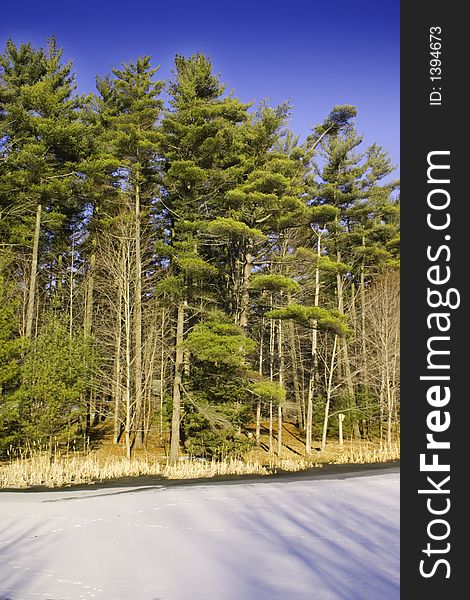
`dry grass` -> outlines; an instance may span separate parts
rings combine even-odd
[[[213,477],[219,475],[245,475],[250,474],[267,475],[271,472],[265,467],[258,463],[245,462],[241,460],[230,459],[222,461],[211,461],[203,462],[190,460],[182,462],[175,466],[166,466],[163,472],[164,476],[169,479],[188,479],[204,477]]]
[[[269,467],[275,470],[281,470],[294,472],[310,468],[320,468],[327,464],[359,464],[382,463],[392,461],[399,460],[400,456],[400,450],[398,442],[393,443],[390,448],[381,448],[377,443],[364,441],[353,441],[342,446],[337,442],[329,442],[324,452],[313,450],[310,456],[304,456],[290,454],[284,458],[273,456],[269,462]]]
[[[130,461],[123,459],[114,459],[103,463],[94,455],[83,456],[77,453],[67,456],[62,456],[56,453],[52,456],[45,452],[37,451],[30,456],[13,459],[7,464],[0,466],[0,487],[24,488],[39,485],[50,487],[58,487],[73,484],[88,483],[125,476],[154,475],[161,475],[161,465],[156,461],[134,459]]]
[[[131,461],[122,456],[122,448],[115,446],[104,446],[85,455],[75,451],[63,455],[56,449],[52,454],[34,447],[0,465],[0,488],[25,488],[33,486],[59,487],[77,484],[87,484],[124,477],[157,476],[167,479],[184,479],[207,478],[222,475],[245,475],[250,474],[267,475],[278,470],[295,472],[314,467],[321,467],[325,464],[372,463],[380,463],[399,459],[399,441],[394,442],[390,448],[381,448],[377,442],[357,441],[350,440],[342,446],[337,441],[329,441],[323,454],[314,449],[309,457],[305,456],[305,447],[292,438],[287,441],[291,450],[284,448],[282,459],[259,448],[252,449],[243,460],[230,459],[222,461],[212,461],[196,460],[185,457],[175,466],[168,465],[162,448],[155,448],[150,454],[143,450],[136,452]]]
[[[123,477],[152,476],[159,476],[169,479],[209,478],[219,475],[238,475],[255,474],[264,475],[270,472],[260,464],[248,463],[237,460],[229,460],[221,462],[185,460],[175,466],[163,465],[156,459],[151,457],[137,457],[130,460],[114,457],[103,460],[94,455],[85,456],[75,453],[67,456],[56,453],[51,456],[47,453],[37,451],[28,456],[24,456],[13,459],[8,463],[0,466],[0,488],[25,488],[33,486],[59,487],[75,484],[86,484]]]
[[[280,470],[294,472],[314,467],[317,468],[321,468],[323,465],[317,461],[312,458],[300,457],[294,457],[296,458],[276,459],[273,462],[273,466],[276,470]]]
[[[393,442],[390,448],[381,448],[373,447],[365,443],[360,444],[353,447],[345,448],[341,454],[335,458],[333,462],[337,464],[342,464],[353,463],[357,464],[374,463],[380,463],[399,460],[400,456],[400,448],[398,442]]]

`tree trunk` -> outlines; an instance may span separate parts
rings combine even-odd
[[[299,428],[303,429],[305,421],[304,406],[301,395],[298,371],[297,357],[295,341],[295,323],[290,319],[287,324],[289,340],[290,354],[291,352],[292,369],[293,387],[295,402],[297,409]]]
[[[71,269],[69,283],[69,338],[72,339],[73,331],[73,292],[74,276],[75,244],[74,239],[72,236],[72,242],[71,265]]]
[[[390,388],[390,384],[391,383],[387,382],[387,407],[388,411],[387,430],[387,446],[390,451],[392,444],[392,424],[393,412],[392,393]]]
[[[138,182],[135,186],[135,286],[134,309],[134,364],[135,372],[134,376],[135,382],[135,408],[136,446],[141,448],[143,441],[143,417],[142,374],[142,271],[141,248],[141,225],[140,202],[140,187]]]
[[[327,432],[329,416],[329,410],[331,398],[332,386],[332,379],[334,368],[334,362],[336,353],[337,341],[337,335],[335,335],[330,364],[330,368],[329,373],[326,393],[327,393],[325,408],[322,439],[321,446],[321,452],[324,452],[326,446]]]
[[[94,276],[96,260],[96,255],[95,251],[96,245],[96,238],[93,238],[92,243],[93,247],[93,251],[90,257],[90,262],[88,276],[87,280],[85,313],[84,324],[84,332],[85,338],[90,338],[92,330],[94,285]]]
[[[360,300],[361,308],[360,312],[361,328],[361,333],[360,337],[361,341],[361,366],[362,380],[365,382],[363,386],[364,393],[365,411],[366,414],[365,419],[366,426],[365,431],[366,436],[369,437],[370,423],[369,404],[368,395],[369,397],[367,383],[369,380],[366,341],[366,316],[365,281],[365,259],[363,256],[360,271]],[[363,235],[362,242],[363,247],[365,248],[365,239]]]
[[[270,457],[272,457],[273,449],[273,404],[272,400],[270,400],[269,411],[269,449]]]
[[[270,381],[274,381],[274,360],[275,338],[275,324],[273,319],[271,319],[270,322],[269,355],[269,364],[270,374],[269,372]],[[269,412],[269,448],[270,456],[272,456],[273,448],[273,403],[270,399]],[[272,309],[273,303],[273,299],[271,293],[271,300],[270,305]]]
[[[250,239],[247,243],[244,260],[243,275],[240,310],[239,325],[246,330],[248,326],[249,300],[249,287],[251,275],[251,271],[254,258],[252,254],[253,248],[253,244]]]
[[[171,441],[169,462],[172,466],[177,463],[179,454],[180,430],[181,408],[181,388],[183,368],[184,352],[182,345],[183,344],[184,326],[185,312],[186,302],[180,301],[178,305],[177,314],[177,323],[175,344],[176,348],[175,353],[175,366],[173,386],[173,405],[172,420]]]
[[[360,291],[361,313],[361,344],[362,366],[365,372],[367,366],[367,360],[366,337],[366,312],[365,307],[366,303],[365,298],[365,260],[363,257],[360,270]],[[364,237],[363,239],[363,247],[365,244]]]
[[[317,352],[318,336],[317,321],[314,321],[313,324],[311,350],[311,362],[308,385],[307,408],[306,439],[306,453],[308,456],[311,452],[312,447],[313,419],[313,401],[315,386],[315,377],[317,372],[318,362]],[[315,270],[315,285],[314,306],[319,306],[320,284],[320,269],[317,261],[317,266]],[[321,233],[317,233],[317,256],[320,257],[321,249]]]
[[[142,434],[144,446],[146,446],[151,426],[151,422],[152,416],[155,406],[153,399],[153,388],[155,364],[155,358],[158,336],[156,331],[152,331],[149,341],[144,347],[144,368],[145,376],[143,390],[143,403]]]
[[[93,251],[90,257],[90,262],[88,275],[86,285],[84,319],[84,334],[85,340],[90,340],[92,329],[93,307],[94,279],[94,275],[96,259],[95,249],[96,245],[96,238],[93,238],[92,243],[93,247]],[[84,393],[89,394],[86,403],[86,410],[87,436],[89,430],[91,418],[90,412],[91,410],[91,392],[89,391]],[[71,304],[70,313],[70,332],[72,325],[72,289],[70,300]],[[116,424],[115,422],[114,439],[117,439],[116,435]],[[118,303],[123,301],[119,295],[118,299]],[[116,406],[116,396],[115,394],[115,408]]]
[[[384,348],[384,364],[385,386],[387,405],[387,447],[390,451],[392,443],[392,425],[393,411],[392,388],[392,380],[391,369],[392,361],[389,353],[390,353],[391,340],[392,336],[390,324],[386,318],[384,336],[385,341]]]
[[[121,349],[122,327],[123,282],[122,278],[123,258],[121,252],[119,257],[118,278],[117,300],[116,323],[116,330],[114,364],[114,379],[113,384],[114,406],[114,428],[113,443],[118,444],[122,431],[122,425],[120,417],[121,403]],[[89,320],[84,329],[87,331],[87,327],[92,325]]]
[[[262,320],[261,331],[260,335],[259,358],[259,365],[258,372],[262,378],[263,372],[263,351],[264,333],[265,319],[263,316]],[[261,445],[260,444],[261,414],[261,400],[260,397],[257,401],[256,410],[256,430],[255,437],[257,446]]]
[[[305,408],[300,388],[299,374],[297,360],[297,352],[295,346],[295,325],[293,321],[289,321],[288,324],[289,343],[292,363],[292,383],[294,390],[294,394],[295,404],[297,408],[297,414],[299,429],[303,429],[305,424]]]
[[[125,403],[126,409],[125,432],[126,455],[129,460],[131,457],[132,445],[131,438],[133,413],[132,408],[132,375],[131,371],[132,361],[132,334],[131,311],[130,274],[130,264],[129,248],[127,244],[127,256],[124,261],[124,284],[123,282],[124,318],[125,348]]]
[[[344,378],[346,392],[350,408],[354,408],[356,406],[355,393],[349,358],[348,345],[346,337],[342,337],[340,343],[341,347],[341,351],[338,355],[338,360],[341,372]],[[336,277],[337,281],[337,291],[338,309],[341,314],[344,314],[344,305],[343,282],[341,274],[337,273]],[[360,433],[358,421],[356,416],[352,414],[351,418],[354,437],[360,439]],[[341,255],[339,251],[337,253],[337,261],[341,263]]]
[[[278,322],[278,344],[279,366],[279,385],[282,389],[284,386],[284,364],[283,343],[282,326],[282,322],[280,319]],[[282,406],[279,402],[278,409],[278,438],[277,440],[278,444],[277,453],[279,458],[281,458],[282,452],[282,422],[283,424]]]
[[[395,426],[395,435],[400,436],[399,428],[399,424],[397,410],[397,397],[396,393],[397,389],[397,376],[399,372],[399,358],[398,360],[400,342],[399,341],[399,336],[400,332],[399,321],[400,317],[396,313],[397,324],[393,338],[393,355],[391,369],[391,399],[392,405],[391,407],[393,422]],[[397,307],[399,311],[399,305]]]
[[[346,384],[347,393],[349,400],[349,408],[357,408],[357,405],[355,396],[351,370],[350,366],[347,340],[343,338],[341,340],[343,366]],[[356,440],[361,438],[358,420],[354,414],[351,418],[353,434]]]
[[[160,444],[164,443],[163,442],[163,416],[164,394],[165,362],[165,345],[164,341],[165,333],[165,320],[166,312],[164,308],[162,309],[161,326],[161,354],[160,358],[161,362],[160,369],[160,421],[159,434]]]
[[[29,339],[31,337],[33,321],[33,317],[35,308],[36,281],[37,275],[39,242],[41,223],[41,215],[42,207],[39,203],[37,207],[36,218],[35,231],[34,235],[32,256],[31,271],[29,291],[27,310],[25,338]]]

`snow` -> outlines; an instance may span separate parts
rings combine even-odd
[[[220,483],[189,486],[0,493],[0,600],[58,600],[95,598],[101,600],[389,600],[399,599],[399,470],[395,469],[339,479],[335,477],[230,484]]]

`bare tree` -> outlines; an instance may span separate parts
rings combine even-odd
[[[366,323],[365,342],[369,363],[367,371],[368,385],[376,393],[379,403],[379,422],[381,437],[385,438],[388,448],[392,444],[397,408],[399,397],[399,339],[400,325],[399,276],[396,271],[388,271],[378,277],[365,295],[365,305]]]

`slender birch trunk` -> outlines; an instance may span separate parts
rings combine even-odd
[[[271,318],[270,323],[269,356],[270,381],[274,381],[274,360],[275,338],[275,327],[274,320]],[[271,398],[269,406],[269,448],[270,456],[272,456],[273,448],[273,402]],[[271,308],[273,304],[272,295],[271,295]]]
[[[180,300],[177,310],[177,321],[175,345],[176,345],[175,358],[175,366],[173,386],[173,406],[172,419],[171,440],[169,461],[172,466],[177,463],[179,455],[180,431],[181,407],[181,388],[183,369],[184,354],[183,345],[184,325],[186,302]]]
[[[313,417],[313,400],[315,385],[315,378],[317,355],[317,340],[318,332],[316,327],[312,330],[311,353],[311,367],[309,375],[307,398],[306,434],[306,451],[307,455],[311,453],[312,445]]]
[[[355,393],[349,357],[348,343],[346,337],[342,337],[340,343],[341,351],[338,355],[338,360],[342,374],[344,378],[347,396],[349,400],[349,404],[351,408],[356,405],[355,398]],[[344,314],[344,283],[341,274],[337,273],[336,277],[337,283],[337,293],[338,309],[341,314]],[[356,439],[360,439],[360,434],[359,425],[356,417],[353,415],[352,420],[353,434]],[[341,255],[339,251],[337,253],[337,261],[341,263]]]
[[[42,207],[40,204],[37,206],[36,217],[35,231],[34,235],[32,256],[30,281],[27,310],[25,338],[29,339],[31,337],[33,321],[33,317],[35,309],[36,283],[37,275],[39,242],[41,223],[41,217]]]
[[[122,376],[121,355],[122,323],[123,287],[123,277],[124,273],[123,268],[123,255],[121,248],[119,256],[118,279],[117,299],[115,344],[114,363],[114,379],[113,383],[114,405],[114,428],[113,443],[118,444],[122,431],[122,425],[120,416],[121,406],[121,380]]]
[[[94,283],[94,277],[96,258],[96,238],[93,238],[92,242],[93,250],[90,259],[89,269],[86,284],[85,298],[84,321],[83,326],[85,341],[90,339],[92,331],[93,307]],[[91,392],[88,392],[88,397],[86,401],[86,429],[88,434],[91,422],[91,407],[92,403]],[[72,308],[72,286],[70,292],[70,335],[71,337],[72,325],[72,319],[73,315]],[[72,262],[72,270],[73,268],[73,260]],[[72,277],[71,279],[71,287],[72,285]]]
[[[290,319],[287,324],[287,331],[292,364],[292,371],[293,389],[299,424],[299,428],[303,429],[305,421],[304,409],[305,409],[300,390],[300,386],[298,370],[297,357],[295,338],[295,323]]]
[[[71,269],[69,283],[69,338],[72,339],[73,329],[73,290],[74,278],[75,244],[73,236],[72,238],[72,242],[71,265]]]
[[[363,256],[360,269],[360,287],[359,291],[361,308],[360,311],[360,329],[361,333],[360,337],[361,341],[361,365],[362,377],[365,382],[363,386],[365,393],[365,408],[366,416],[365,420],[366,426],[366,435],[369,436],[370,423],[368,393],[368,389],[367,382],[369,381],[367,353],[366,334],[366,309],[365,286],[365,259]],[[365,239],[363,235],[362,240],[362,245],[365,249]]]
[[[125,433],[126,455],[129,460],[131,458],[132,444],[131,437],[133,421],[132,391],[132,333],[131,310],[130,253],[129,245],[127,243],[124,270],[123,300],[124,304],[124,323],[125,345],[125,388],[124,392],[126,412],[125,423]]]
[[[317,372],[318,362],[317,352],[318,340],[318,335],[317,322],[316,319],[313,323],[311,347],[311,366],[309,376],[307,398],[306,440],[306,453],[308,456],[311,452],[312,446],[313,418],[313,401],[315,386],[315,377]],[[314,306],[319,306],[320,284],[320,271],[318,261],[315,271],[315,285]],[[321,247],[321,233],[317,233],[317,256],[320,257]]]
[[[135,188],[135,282],[134,307],[134,369],[135,391],[135,405],[136,446],[141,448],[143,441],[143,420],[142,369],[142,270],[141,247],[141,218],[140,195],[140,185],[136,181]]]
[[[278,322],[278,344],[279,366],[279,385],[282,389],[284,386],[284,360],[283,345],[282,326],[282,322],[280,319]],[[278,405],[278,436],[277,443],[278,441],[277,453],[279,458],[281,458],[282,452],[282,432],[283,420],[282,405],[280,402]]]
[[[329,411],[331,398],[332,388],[332,379],[334,368],[334,364],[336,353],[337,344],[337,340],[338,336],[335,334],[334,340],[331,358],[326,392],[327,396],[326,398],[325,407],[323,429],[322,439],[321,446],[321,452],[324,452],[326,446],[327,434],[329,415]]]
[[[260,443],[261,417],[261,398],[258,398],[256,408],[256,433],[255,435],[256,443],[259,447]],[[259,368],[258,370],[261,378],[263,374],[263,351],[264,333],[265,319],[263,316],[260,337],[259,360]]]
[[[87,280],[85,309],[84,328],[84,332],[85,338],[89,338],[91,336],[93,319],[94,285],[94,277],[96,261],[96,246],[97,242],[95,237],[92,241],[93,250],[90,259],[89,270]]]
[[[163,438],[163,416],[164,394],[165,361],[165,347],[164,342],[165,334],[166,312],[164,308],[162,309],[161,326],[161,353],[160,358],[161,362],[160,369],[160,411],[160,415],[159,434],[160,444],[162,444]]]

